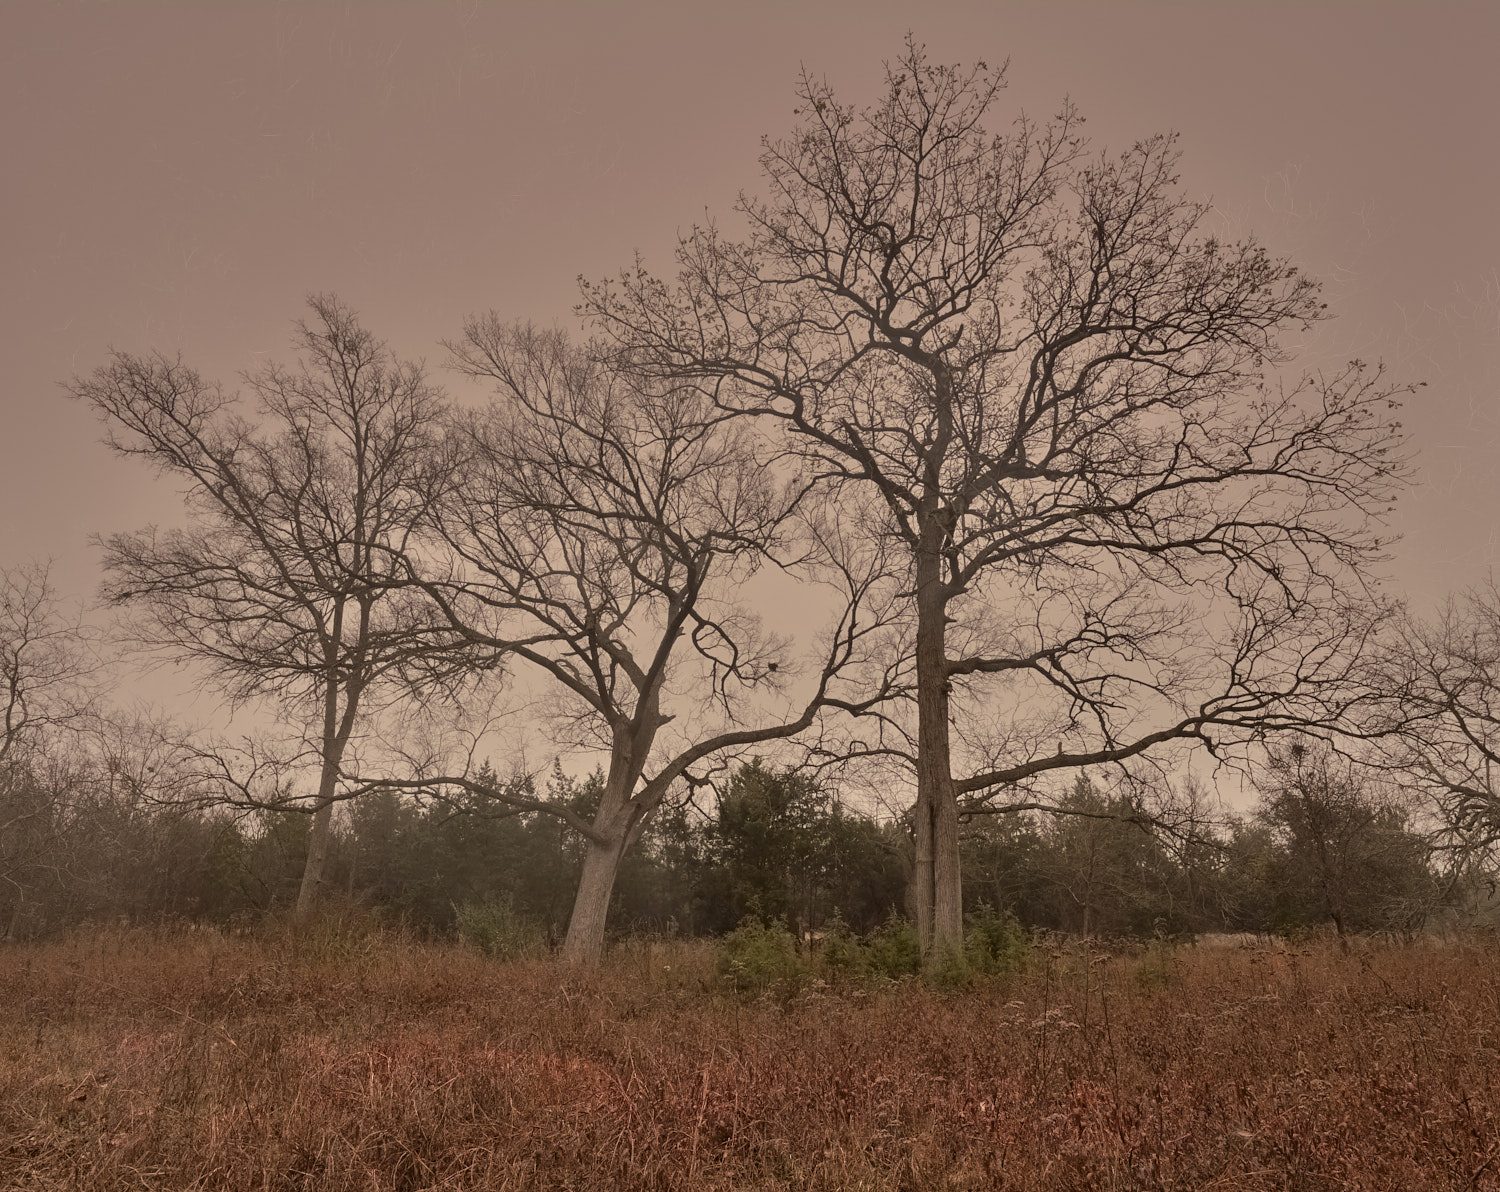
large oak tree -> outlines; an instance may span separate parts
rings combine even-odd
[[[991,127],[1002,72],[934,65],[910,45],[868,109],[842,103],[824,80],[803,75],[795,131],[763,147],[763,188],[740,199],[737,232],[702,225],[681,238],[675,277],[659,278],[638,265],[615,280],[585,285],[583,309],[612,342],[618,364],[658,383],[693,386],[718,407],[775,423],[828,486],[874,493],[884,511],[879,533],[904,554],[914,631],[915,723],[907,753],[916,772],[914,907],[925,949],[956,947],[963,927],[957,851],[960,813],[1050,770],[1141,759],[1173,741],[1198,740],[1219,748],[1272,727],[1311,725],[1337,718],[1375,599],[1362,576],[1382,547],[1372,525],[1386,509],[1402,472],[1393,387],[1360,362],[1328,372],[1292,370],[1294,338],[1325,315],[1316,284],[1255,242],[1217,235],[1209,208],[1182,196],[1173,138],[1157,135],[1115,153],[1090,149],[1071,107],[1052,119]]]

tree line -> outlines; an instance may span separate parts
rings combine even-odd
[[[1264,892],[1272,878],[1342,932],[1371,922],[1354,888],[1379,872],[1404,894],[1433,877],[1433,856],[1479,856],[1493,844],[1492,595],[1468,595],[1434,626],[1406,615],[1377,583],[1391,505],[1412,475],[1397,410],[1414,390],[1369,364],[1299,365],[1303,333],[1328,316],[1315,281],[1252,239],[1225,239],[1208,206],[1185,197],[1170,135],[1109,152],[1088,143],[1077,111],[997,125],[1003,70],[937,65],[909,43],[872,105],[852,107],[811,73],[801,78],[794,131],[763,143],[760,188],[743,194],[727,221],[690,228],[665,275],[637,263],[611,278],[581,282],[577,333],[481,313],[443,347],[460,396],[376,337],[338,297],[314,296],[287,363],[262,364],[229,389],[170,354],[117,352],[67,388],[100,416],[110,448],[153,469],[184,495],[183,524],[103,537],[104,598],[134,648],[187,665],[260,726],[234,739],[160,722],[135,724],[103,788],[198,816],[251,852],[298,840],[297,914],[374,878],[358,834],[377,812],[428,840],[493,822],[496,870],[556,837],[567,911],[545,914],[570,961],[598,957],[628,874],[673,855],[662,872],[687,885],[709,828],[672,829],[695,800],[719,834],[750,756],[770,758],[785,782],[841,793],[842,821],[883,842],[927,961],[961,952],[964,915],[984,887],[1019,908],[1028,864],[1082,826],[1163,851],[1162,873],[1198,874],[1186,843],[1245,862],[1236,872],[1263,925],[1297,915]],[[11,792],[29,790],[71,733],[99,734],[86,642],[28,629],[25,593],[46,577],[19,571],[6,607],[11,710],[1,763]],[[1304,793],[1215,840],[1166,781],[1192,755]],[[1025,912],[1090,932],[1121,921],[1122,878],[1104,839],[1076,845],[1070,912]],[[1394,781],[1423,803],[1371,811],[1347,793]],[[544,780],[550,757],[598,759],[597,778]],[[486,765],[505,739],[521,744],[513,774]],[[1374,852],[1328,843],[1356,819]],[[769,837],[798,839],[795,799]],[[1304,882],[1298,832],[1320,844]],[[1400,843],[1419,833],[1429,850],[1415,867]],[[7,834],[46,817],[18,811]]]
[[[1104,937],[1183,937],[1203,933],[1408,932],[1489,912],[1480,871],[1455,872],[1436,861],[1427,841],[1397,804],[1347,777],[1330,779],[1327,760],[1295,777],[1283,774],[1246,815],[1219,816],[1188,834],[1164,835],[1123,801],[1080,776],[1053,815],[976,816],[960,832],[966,907],[1004,914],[1026,929]],[[105,775],[76,769],[62,776],[28,775],[4,786],[4,813],[33,812],[0,857],[0,920],[5,940],[37,938],[92,922],[201,923],[244,929],[296,906],[314,820],[297,811],[265,810],[238,816],[133,798]],[[620,868],[611,930],[674,937],[722,935],[748,921],[781,927],[805,940],[838,930],[870,934],[905,916],[911,862],[908,828],[847,806],[804,774],[753,759],[738,766],[709,808],[674,803],[657,816]],[[467,938],[479,946],[517,950],[561,943],[584,862],[586,839],[555,816],[527,810],[499,814],[493,801],[477,797],[425,805],[390,790],[364,798],[336,823],[325,854],[326,882],[339,912],[368,914],[427,936]],[[544,797],[589,816],[603,794],[603,773],[576,780],[558,770],[546,779]]]

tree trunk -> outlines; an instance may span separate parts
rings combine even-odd
[[[917,930],[921,951],[925,956],[930,946],[932,930],[933,885],[933,822],[926,790],[919,779],[917,798],[912,810],[913,858],[907,878],[907,910]]]
[[[911,900],[924,962],[933,962],[963,948],[962,902],[957,795],[951,772],[949,711],[950,695],[946,648],[946,605],[939,549],[943,529],[936,511],[928,513],[916,559],[917,616],[916,657],[918,717],[918,787],[914,831],[916,847]]]
[[[565,962],[574,965],[593,964],[602,957],[608,916],[614,888],[627,842],[627,834],[622,830],[609,844],[588,843],[575,899],[561,953]]]
[[[959,842],[959,815],[950,777],[946,783],[949,794],[946,798],[928,799],[920,793],[914,810],[915,820],[916,852],[909,885],[909,898],[924,961],[934,961],[943,955],[961,952],[963,947],[962,875]],[[940,774],[928,781],[939,789],[945,784]],[[919,771],[919,792],[922,784]]]
[[[1342,912],[1341,899],[1335,894],[1329,877],[1325,869],[1322,881],[1326,912],[1335,929],[1336,937],[1342,950],[1347,952],[1349,947],[1344,916]]]
[[[637,721],[619,723],[614,730],[610,766],[593,826],[603,840],[589,840],[561,954],[566,963],[577,965],[593,964],[602,957],[609,909],[621,861],[645,817],[635,815],[630,801],[641,771],[640,759],[648,753],[655,730],[653,703]]]
[[[944,784],[947,794],[933,805],[933,889],[933,932],[931,956],[935,958],[962,953],[964,944],[962,886],[958,805],[949,770],[949,758],[945,747],[943,758]],[[944,713],[946,717],[947,702],[944,698]]]
[[[325,878],[331,835],[333,804],[345,741],[336,739],[326,745],[320,775],[317,809],[313,816],[303,874],[294,914],[295,921],[306,922],[320,902]]]
[[[321,762],[317,807],[309,836],[306,861],[294,915],[297,922],[306,922],[321,899],[330,841],[333,806],[343,755],[349,741],[364,685],[363,678],[349,677],[341,682],[339,665],[344,631],[344,603],[341,599],[334,608],[331,628],[324,644],[323,667]],[[362,656],[368,632],[368,602],[360,602],[359,644],[354,651],[355,660]],[[340,712],[340,695],[344,706]]]
[[[306,922],[321,899],[331,832],[332,803],[324,801],[314,814],[308,840],[307,854],[295,909],[295,919],[299,922]]]

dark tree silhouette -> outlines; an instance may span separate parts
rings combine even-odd
[[[1385,511],[1402,474],[1394,388],[1358,361],[1330,374],[1289,372],[1288,335],[1324,317],[1315,283],[1252,241],[1228,242],[1213,233],[1208,208],[1181,196],[1173,138],[1155,136],[1112,155],[1087,148],[1074,110],[992,132],[986,124],[1003,81],[999,70],[932,65],[910,44],[872,107],[856,111],[819,78],[802,76],[795,132],[764,144],[762,191],[740,199],[741,234],[697,226],[680,241],[675,279],[660,280],[638,265],[615,280],[585,285],[582,308],[611,343],[618,363],[658,382],[693,386],[721,410],[761,414],[835,491],[874,493],[881,517],[870,530],[904,554],[915,667],[915,725],[906,741],[877,746],[906,757],[916,773],[914,907],[925,949],[958,947],[961,930],[959,812],[1051,770],[1141,759],[1170,743],[1194,738],[1218,749],[1272,727],[1336,719],[1374,599],[1361,574],[1381,546],[1370,525]]]
[[[1409,613],[1395,620],[1379,654],[1377,683],[1387,698],[1385,715],[1374,752],[1380,763],[1399,772],[1428,794],[1451,835],[1450,843],[1462,851],[1481,854],[1500,842],[1500,590],[1493,579],[1448,601],[1433,619],[1425,620]]]
[[[496,403],[457,429],[462,483],[434,508],[432,529],[450,553],[451,571],[440,575],[409,554],[410,575],[462,637],[538,675],[555,698],[547,705],[553,742],[597,750],[607,758],[599,803],[590,818],[513,790],[480,790],[496,800],[565,817],[587,840],[579,887],[563,948],[566,959],[585,963],[598,957],[621,860],[674,785],[702,777],[696,768],[749,746],[793,737],[828,709],[856,713],[887,696],[883,684],[855,691],[845,675],[864,664],[883,628],[880,559],[840,541],[837,529],[803,506],[803,485],[763,451],[745,420],[729,417],[695,393],[626,384],[556,332],[506,326],[492,316],[471,321],[452,354],[460,370],[495,386]],[[743,584],[783,549],[794,553],[837,594],[833,625],[816,658],[801,668],[788,643],[767,634],[741,598]],[[479,790],[467,772],[444,772],[438,759],[423,759],[404,788]]]
[[[488,665],[485,659],[452,651],[458,638],[433,618],[419,594],[390,585],[394,554],[408,548],[419,521],[455,477],[440,436],[441,400],[419,364],[398,360],[337,298],[314,297],[310,321],[298,324],[294,340],[300,361],[293,367],[270,364],[243,377],[257,407],[253,421],[237,411],[237,398],[172,357],[115,353],[108,364],[71,384],[71,393],[88,402],[108,425],[108,444],[121,455],[140,458],[183,487],[189,523],[185,528],[113,535],[103,541],[109,603],[140,610],[139,636],[150,649],[203,665],[234,702],[270,699],[302,730],[297,760],[310,759],[318,771],[316,794],[307,800],[289,795],[283,783],[289,759],[253,756],[252,773],[236,775],[229,756],[201,746],[190,748],[184,770],[196,773],[198,790],[217,789],[227,801],[300,806],[314,816],[297,913],[313,908],[323,879],[333,807],[342,796],[341,776],[363,719],[385,702]],[[264,770],[278,776],[259,796],[253,773]]]
[[[100,661],[95,653],[93,637],[76,611],[68,609],[58,596],[45,564],[0,569],[0,770],[57,731],[80,727],[97,712],[101,673]]]

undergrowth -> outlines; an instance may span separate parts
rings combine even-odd
[[[630,941],[595,970],[568,970],[541,953],[506,961],[384,929],[299,941],[287,934],[107,929],[0,953],[0,1189],[360,1190],[563,1189],[1444,1189],[1500,1187],[1500,955],[1489,944],[1455,941],[1194,950],[1165,943],[1114,951],[1057,940],[1021,940],[1000,922],[972,925],[958,989],[897,976],[910,954],[898,924],[868,940],[835,933],[790,955],[817,973],[770,997],[737,990],[716,947],[697,941]],[[743,954],[762,957],[773,974],[791,963],[784,943],[764,933],[742,936]]]

